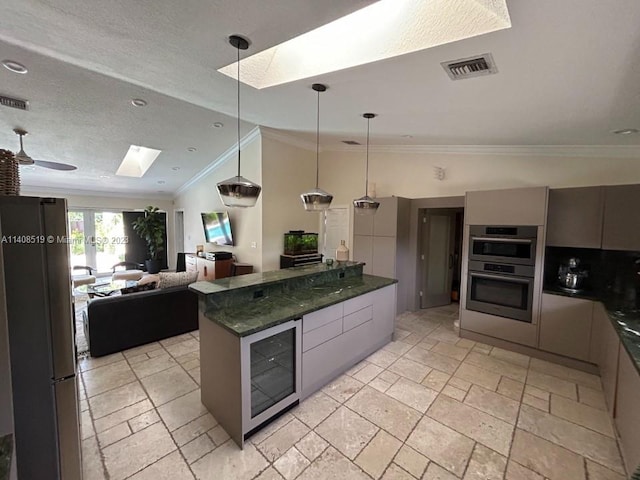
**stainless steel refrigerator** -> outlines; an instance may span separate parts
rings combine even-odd
[[[19,480],[74,480],[82,478],[74,325],[67,235],[67,209],[65,199],[2,196],[0,200],[0,230],[2,237],[1,249],[4,267],[5,292],[1,292],[6,301],[13,399],[17,470]]]

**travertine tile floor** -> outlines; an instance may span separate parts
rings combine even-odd
[[[187,334],[106,357],[80,361],[84,480],[158,479],[257,480],[295,479],[472,480],[623,480],[624,471],[612,424],[606,412],[599,377],[459,338],[452,328],[457,309],[451,306],[398,316],[395,340],[250,439],[242,452],[200,403],[198,333]]]

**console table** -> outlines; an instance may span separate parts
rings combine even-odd
[[[231,273],[233,261],[232,259],[222,260],[208,260],[193,254],[185,255],[186,272],[198,272],[198,281],[210,281],[231,276]]]

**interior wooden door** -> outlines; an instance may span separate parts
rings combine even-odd
[[[421,227],[421,242],[420,267],[422,280],[421,291],[421,308],[428,308],[447,305],[451,303],[451,290],[455,263],[453,253],[454,249],[456,213],[449,210],[427,209],[423,211]]]

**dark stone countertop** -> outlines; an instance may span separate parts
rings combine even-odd
[[[337,280],[320,285],[269,295],[230,307],[217,309],[211,308],[205,312],[205,316],[234,334],[240,337],[246,336],[302,316],[309,313],[369,292],[397,283],[397,280],[369,275],[363,275],[359,277],[354,277]],[[272,273],[267,271],[264,275]]]
[[[0,480],[8,480],[10,474],[12,457],[13,453],[13,434],[8,434],[0,437]]]

